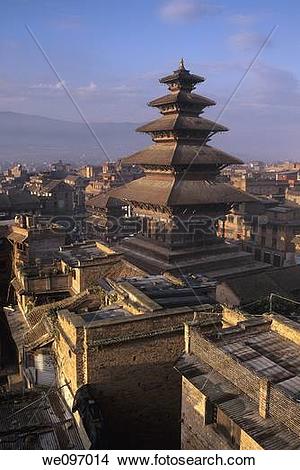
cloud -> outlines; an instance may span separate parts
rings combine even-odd
[[[67,83],[63,80],[60,82],[58,82],[54,84],[50,83],[40,83],[32,85],[30,88],[35,89],[54,90],[61,90],[66,84]]]
[[[86,86],[84,86],[78,87],[77,91],[81,94],[89,94],[94,93],[96,92],[98,88],[96,84],[92,81]]]
[[[246,51],[255,49],[259,49],[264,43],[267,37],[262,34],[255,32],[249,32],[245,31],[243,32],[239,32],[231,36],[230,35],[229,41],[232,46],[240,50],[241,51]],[[270,45],[270,41],[269,41],[267,45]]]
[[[240,103],[249,106],[257,107],[272,111],[275,108],[289,108],[291,111],[294,110],[299,114],[300,108],[300,88],[299,81],[295,75],[289,71],[268,65],[262,62],[258,62],[250,72],[241,91]]]
[[[160,10],[160,15],[162,19],[166,21],[177,22],[181,22],[192,21],[200,19],[203,17],[219,13],[222,9],[220,6],[210,3],[199,0],[170,0],[162,6]]]

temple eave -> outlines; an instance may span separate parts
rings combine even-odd
[[[228,184],[216,182],[214,183],[204,180],[200,180],[185,179],[171,175],[167,177],[161,178],[146,176],[127,184],[126,187],[121,187],[111,191],[111,195],[122,200],[148,203],[161,206],[212,206],[218,204],[231,204],[256,201],[257,199],[247,193],[240,191]]]
[[[188,104],[199,105],[202,107],[211,106],[215,106],[216,102],[210,99],[200,95],[193,93],[188,93],[180,91],[176,93],[171,93],[155,99],[149,102],[148,105],[152,107],[156,107],[158,106],[177,103],[180,104]]]
[[[235,164],[242,164],[241,160],[214,147],[206,145],[199,146],[189,143],[170,142],[166,143],[157,143],[131,155],[123,159],[124,163],[134,164],[143,166],[144,165],[190,165],[194,166],[199,165],[212,165],[221,166]]]
[[[164,116],[141,126],[136,129],[137,132],[146,132],[170,131],[178,131],[182,130],[187,131],[193,131],[218,132],[225,132],[229,129],[213,121],[201,117],[187,116],[177,115]]]
[[[190,74],[188,70],[176,70],[171,74],[163,77],[159,79],[159,82],[163,84],[167,84],[171,82],[175,81],[179,79],[186,81],[192,82],[196,84],[197,83],[201,83],[205,81],[205,78],[201,76],[193,74]]]

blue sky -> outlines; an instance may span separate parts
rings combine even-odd
[[[0,109],[78,121],[80,117],[26,29],[26,24],[32,29],[40,44],[49,56],[61,78],[67,85],[88,120],[92,122],[122,121],[141,122],[154,118],[156,112],[146,107],[147,101],[166,92],[158,82],[160,76],[175,69],[180,58],[184,56],[187,68],[206,77],[206,81],[197,91],[217,100],[219,105],[208,112],[208,117],[217,117],[245,71],[274,26],[275,31],[220,118],[220,122],[230,127],[231,131],[216,141],[221,147],[246,157],[285,158],[300,159],[298,139],[300,99],[299,83],[300,75],[299,51],[300,47],[300,3],[295,0],[279,1],[259,0],[218,0],[214,1],[190,0],[113,0],[107,1],[97,0],[2,0],[0,20]]]

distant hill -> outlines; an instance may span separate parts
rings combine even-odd
[[[39,116],[10,112],[0,112],[0,162],[8,161],[39,162],[55,160],[59,158],[73,162],[85,161],[96,162],[106,160],[105,155],[84,123],[79,123],[47,118]],[[124,123],[91,123],[92,128],[106,150],[111,159],[116,159],[151,143],[150,139],[145,135],[136,133],[135,129],[139,124],[123,122]]]

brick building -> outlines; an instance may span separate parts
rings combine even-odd
[[[29,387],[57,383],[71,410],[81,402],[76,414],[77,423],[89,434],[89,424],[86,420],[86,411],[89,401],[93,400],[103,416],[103,427],[97,434],[96,439],[105,438],[106,448],[178,448],[180,444],[180,379],[173,366],[183,349],[183,325],[185,321],[196,319],[201,322],[203,331],[220,326],[221,316],[213,312],[212,300],[215,284],[205,279],[196,280],[190,285],[184,279],[180,282],[160,276],[138,277],[130,275],[116,282],[109,278],[100,280],[99,289],[93,289],[53,303],[34,307],[26,313],[16,310],[6,309],[6,315],[19,352],[22,376]],[[95,439],[90,435],[91,442]]]
[[[295,264],[295,249],[293,241],[294,237],[300,233],[300,208],[294,202],[287,202],[283,204],[279,204],[273,199],[259,199],[254,203],[236,205],[228,215],[221,222],[219,231],[220,235],[230,240],[240,241],[242,248],[246,251],[253,254],[256,260],[273,265],[277,267]]]
[[[233,186],[241,190],[257,196],[261,196],[272,197],[279,200],[284,200],[285,192],[288,185],[288,181],[284,179],[285,180],[277,180],[275,173],[264,173],[263,176],[240,175],[231,177],[230,181]]]
[[[181,435],[182,449],[239,449],[243,450],[300,449],[300,406],[299,402],[300,362],[299,358],[300,336],[299,324],[275,315],[271,317],[263,317],[246,320],[217,332],[204,333],[194,325],[187,325],[185,335],[185,353],[175,366],[182,376],[182,431]]]
[[[94,310],[92,304],[88,311],[67,309],[59,311],[56,329],[58,334],[55,346],[59,384],[62,388],[67,403],[71,406],[85,384],[89,384],[89,390],[101,409],[104,417],[104,430],[107,441],[108,448],[119,449],[162,449],[179,447],[180,423],[180,379],[172,367],[183,349],[183,321],[198,318],[204,332],[220,324],[220,315],[211,313],[213,308],[208,304],[209,300],[202,287],[201,301],[196,299],[191,288],[187,286],[177,286],[159,276],[142,279],[133,278],[122,281],[110,290],[110,305]]]
[[[299,266],[295,265],[278,268],[265,270],[265,272],[248,274],[237,278],[229,278],[221,280],[216,287],[216,297],[221,303],[229,306],[242,308],[248,311],[250,307],[252,313],[262,313],[269,309],[269,303],[270,295],[279,295],[292,301],[300,302],[300,279]]]
[[[0,221],[0,307],[6,301],[7,291],[11,276],[11,247],[7,237],[9,230],[8,222],[4,222]]]
[[[126,272],[139,273],[140,271],[122,260],[122,255],[102,244],[94,241],[64,246],[64,238],[61,232],[55,232],[49,227],[42,230],[25,232],[15,229],[8,237],[13,243],[13,254],[14,276],[12,283],[19,308],[24,312],[33,306],[51,302],[81,293],[86,289],[97,285],[99,279],[104,276],[109,275],[113,278]]]

